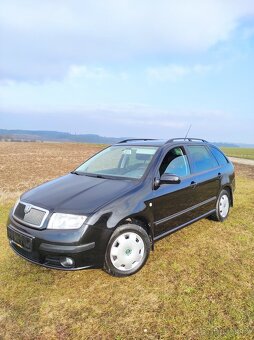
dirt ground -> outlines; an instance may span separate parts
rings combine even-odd
[[[104,147],[105,146],[93,144],[61,143],[44,143],[0,142],[0,202],[4,202],[12,200],[16,198],[23,192],[46,181],[65,174],[73,170],[86,159]]]

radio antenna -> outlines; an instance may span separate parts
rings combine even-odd
[[[192,126],[192,125],[191,123],[184,138],[184,141],[186,139],[190,130]]]

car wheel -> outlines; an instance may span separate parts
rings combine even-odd
[[[105,271],[111,275],[120,277],[132,275],[138,271],[143,267],[147,260],[149,255],[151,246],[149,237],[146,231],[141,227],[137,225],[132,224],[128,224],[119,227],[115,230],[108,244],[105,257],[105,262],[104,267]]]
[[[213,220],[220,221],[222,222],[223,221],[227,218],[229,213],[231,203],[231,198],[229,193],[227,190],[223,189],[220,193],[220,194],[217,200],[216,206],[216,210],[214,214],[212,215],[211,216]]]

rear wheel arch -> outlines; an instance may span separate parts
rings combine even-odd
[[[211,219],[219,222],[223,222],[228,216],[231,204],[231,196],[230,187],[224,186],[226,187],[222,187],[217,199],[216,203],[216,207],[214,211],[210,216]]]
[[[229,185],[225,185],[222,189],[226,190],[226,192],[227,190],[230,196],[230,204],[232,208],[233,206],[233,202],[234,204],[233,197],[233,193],[232,189]]]

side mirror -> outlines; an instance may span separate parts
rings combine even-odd
[[[161,178],[160,179],[160,184],[179,184],[181,181],[179,176],[172,174],[162,174]]]

